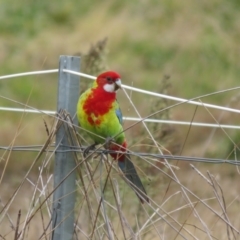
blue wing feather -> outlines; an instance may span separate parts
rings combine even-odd
[[[122,126],[123,122],[122,113],[120,109],[121,108],[115,110],[116,116],[117,116],[119,121]]]

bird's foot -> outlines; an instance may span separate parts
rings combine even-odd
[[[98,144],[95,143],[85,148],[85,150],[83,152],[83,156],[86,158],[90,151],[95,150],[95,146]]]
[[[111,142],[114,140],[110,137],[108,137],[105,139],[104,148],[106,149],[101,152],[106,155],[109,153],[109,148],[110,150]]]
[[[111,144],[111,142],[114,140],[110,137],[107,137],[105,141],[104,147],[106,148],[104,149],[109,149]]]
[[[109,151],[108,149],[104,149],[103,151],[102,149],[102,154],[106,155],[110,152]]]

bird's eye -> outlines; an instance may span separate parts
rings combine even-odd
[[[112,83],[113,81],[111,77],[106,77],[106,79],[108,83]]]

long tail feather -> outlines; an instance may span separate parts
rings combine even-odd
[[[129,181],[127,181],[128,183],[135,192],[136,194],[139,198],[141,202],[141,203],[148,202],[149,202],[149,198],[148,197],[145,189],[139,177],[133,164],[130,159],[130,157],[125,155],[124,161],[118,161],[118,165],[125,176]]]

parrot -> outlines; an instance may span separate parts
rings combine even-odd
[[[117,89],[121,89],[121,76],[116,72],[112,71],[108,71],[100,74],[94,81],[92,87],[88,89],[80,95],[77,105],[77,116],[80,126],[87,132],[94,142],[95,143],[88,148],[92,148],[101,143],[106,149],[111,151],[110,154],[113,159],[116,160],[120,169],[128,181],[126,181],[130,187],[134,190],[141,203],[150,202],[145,189],[130,158],[129,154],[127,154],[127,144],[123,128],[123,118],[116,96]],[[119,151],[123,153],[117,153],[113,151]]]

